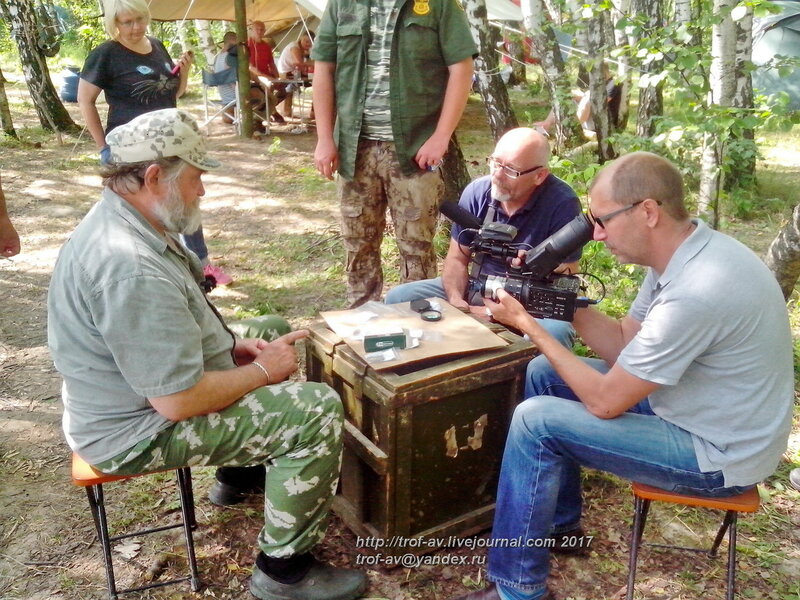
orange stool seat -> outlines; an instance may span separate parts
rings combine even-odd
[[[105,507],[103,484],[144,476],[151,474],[122,475],[106,474],[99,471],[73,452],[71,475],[74,484],[85,488],[99,540],[102,546],[109,596],[113,600],[122,594],[188,581],[193,591],[201,589],[194,548],[192,532],[196,525],[190,467],[175,468],[181,506],[182,520],[177,524],[162,526],[111,536],[109,531]],[[122,590],[117,590],[112,560],[111,543],[118,540],[137,536],[141,536],[174,528],[183,528],[185,537],[190,574],[185,577]]]
[[[644,484],[634,482],[632,486],[634,497],[634,519],[631,543],[627,595],[627,600],[632,600],[638,554],[641,544],[641,540],[651,501],[658,501],[726,511],[722,524],[710,549],[682,548],[674,546],[651,544],[655,546],[684,550],[705,552],[714,558],[727,530],[728,537],[727,600],[733,600],[735,596],[736,542],[737,517],[739,512],[751,513],[757,511],[760,505],[760,497],[756,486],[733,496],[713,498],[682,494],[661,489]]]

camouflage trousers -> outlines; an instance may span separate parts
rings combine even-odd
[[[337,487],[341,461],[343,412],[341,402],[335,391],[327,385],[317,383],[286,382],[258,388],[221,411],[180,421],[109,460],[94,466],[106,473],[134,474],[187,466],[247,466],[262,464],[266,466],[264,524],[258,538],[259,547],[267,556],[284,557],[308,551],[324,537],[329,508]],[[231,329],[249,331],[249,337],[272,339],[290,330],[283,318],[262,319],[232,325]],[[255,336],[260,326],[262,335]]]
[[[370,300],[379,300],[382,294],[383,276],[381,265],[381,244],[386,224],[386,209],[390,211],[400,258],[400,283],[435,277],[436,259],[432,243],[435,232],[444,185],[440,172],[421,171],[417,174],[406,176],[401,171],[393,143],[363,139],[359,141],[353,180],[337,179],[342,219],[342,234],[346,252],[347,298],[349,307],[356,307]]]

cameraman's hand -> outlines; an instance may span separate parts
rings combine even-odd
[[[510,265],[513,267],[518,268],[522,266],[528,251],[526,250],[518,250],[518,256],[510,260]]]
[[[484,300],[486,307],[490,312],[492,317],[497,321],[523,331],[530,326],[529,323],[533,320],[519,301],[502,289],[498,289],[496,294],[499,301],[495,302],[490,299],[486,298]]]
[[[269,384],[279,383],[287,379],[298,367],[296,350],[294,346],[295,342],[308,336],[310,331],[304,329],[288,333],[271,342],[267,343],[253,360],[267,369],[270,377]]]
[[[491,321],[492,317],[487,311],[487,307],[482,305],[480,306],[468,306],[468,312],[474,316],[483,320],[487,321]]]

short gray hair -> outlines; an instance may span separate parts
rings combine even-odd
[[[106,31],[110,38],[116,39],[118,35],[117,17],[120,12],[129,12],[136,15],[140,15],[145,17],[149,26],[151,18],[148,4],[146,0],[103,0],[104,16],[104,26]]]
[[[120,194],[132,194],[138,192],[143,186],[146,169],[154,164],[160,166],[168,183],[174,182],[188,163],[178,157],[168,157],[157,160],[134,163],[111,164],[104,166],[101,171],[103,185]]]

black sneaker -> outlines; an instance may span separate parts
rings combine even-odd
[[[592,539],[590,536],[586,536],[582,528],[578,527],[577,528],[564,532],[550,536],[553,541],[548,547],[552,553],[564,555],[574,555],[578,556],[588,554],[589,549]]]
[[[285,124],[285,119],[280,113],[276,112],[274,112],[271,116],[271,120],[277,124]]]
[[[249,583],[249,589],[252,595],[261,600],[352,600],[361,597],[367,586],[367,579],[365,573],[359,570],[339,568],[323,564],[315,560],[303,578],[295,583],[288,584],[279,582],[262,571],[258,566],[254,566],[253,573]]]
[[[238,504],[245,501],[249,495],[263,493],[265,477],[265,467],[260,465],[245,467],[219,467],[216,472],[216,482],[209,492],[209,500],[216,505],[227,506]]]

